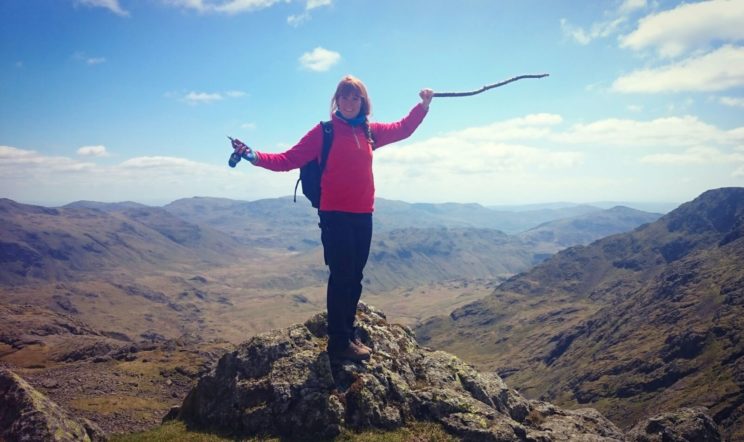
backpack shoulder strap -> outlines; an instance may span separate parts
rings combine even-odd
[[[323,145],[321,153],[320,170],[321,175],[325,168],[333,140],[333,126],[332,121],[321,121],[321,125],[323,130]]]
[[[367,138],[370,143],[373,150],[377,150],[376,139],[371,129],[369,122],[365,121],[363,124],[363,127]]]

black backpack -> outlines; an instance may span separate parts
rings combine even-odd
[[[315,158],[300,168],[300,176],[295,185],[294,198],[296,204],[297,187],[302,183],[302,192],[310,201],[313,208],[319,208],[320,204],[321,182],[321,177],[326,165],[333,139],[333,125],[331,121],[321,122],[323,133],[323,145],[321,153],[321,160],[319,163]]]

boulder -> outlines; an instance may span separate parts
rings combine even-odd
[[[719,442],[723,440],[718,427],[708,413],[708,409],[704,407],[697,407],[693,408],[684,408],[671,412],[658,415],[637,423],[628,434],[628,442],[634,442]]]
[[[451,354],[421,347],[408,327],[387,323],[384,314],[361,303],[357,318],[362,341],[375,351],[366,363],[331,362],[326,351],[325,314],[318,314],[305,323],[261,334],[240,345],[237,350],[222,357],[212,371],[201,379],[188,395],[180,408],[169,413],[169,417],[183,420],[190,427],[238,437],[288,437],[299,434],[320,438],[330,438],[339,434],[342,428],[354,430],[378,429],[391,430],[415,421],[437,421],[449,432],[463,440],[484,441],[567,441],[571,440],[622,441],[626,435],[594,409],[564,410],[547,403],[528,400],[506,386],[496,373],[481,373]]]
[[[89,441],[93,442],[106,440],[105,434],[98,426],[86,419],[75,419],[66,411],[43,395],[24,380],[10,370],[0,367],[0,439],[8,442],[19,441],[52,441],[56,442]]]

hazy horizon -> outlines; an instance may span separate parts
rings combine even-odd
[[[473,204],[499,211],[510,211],[514,212],[545,209],[557,209],[584,205],[596,207],[600,209],[607,209],[617,206],[625,206],[635,209],[649,212],[666,213],[686,202],[660,201],[593,201],[581,202],[559,201],[549,201],[538,203],[495,205],[482,204],[478,202],[459,202],[445,201],[436,203],[425,201],[408,201],[377,197],[376,200],[383,200],[408,204],[460,204],[464,205]],[[241,202],[253,202],[265,200],[294,198],[292,194],[275,197],[252,199],[231,198],[222,196],[210,196],[198,195],[170,200],[153,200],[149,201],[145,199],[121,200],[111,200],[107,201],[80,199],[67,201],[19,200],[0,195],[0,198],[8,198],[18,203],[53,208],[58,208],[74,203],[87,202],[108,204],[127,203],[135,203],[153,207],[162,207],[179,200],[197,198],[203,198],[226,199]],[[298,204],[305,205],[310,203],[305,203],[304,196],[298,195]]]

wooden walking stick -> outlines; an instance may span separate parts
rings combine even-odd
[[[515,81],[528,78],[537,78],[537,79],[549,76],[549,74],[540,74],[536,75],[522,75],[515,77],[509,79],[501,82],[489,85],[484,86],[481,88],[473,91],[463,92],[435,92],[432,97],[457,97],[470,96],[478,94],[490,89],[502,86]]]

